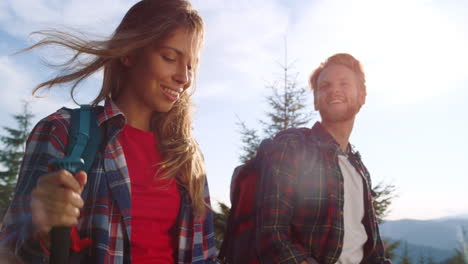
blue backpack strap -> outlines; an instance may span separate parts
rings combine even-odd
[[[66,154],[68,157],[79,158],[83,159],[84,164],[80,169],[88,172],[93,164],[96,154],[99,149],[102,135],[97,122],[97,108],[87,105],[81,105],[80,108],[73,109],[69,109],[71,116],[71,126],[68,139],[68,143],[66,149]]]
[[[98,152],[101,140],[101,135],[97,120],[97,108],[87,105],[83,105],[79,108],[75,109],[67,109],[71,115],[70,123],[71,123],[66,150],[66,154],[64,158],[59,158],[53,159],[48,163],[54,170],[61,169],[65,169],[74,174],[80,170],[89,171],[94,161],[97,152]],[[61,264],[66,263],[69,257],[70,239],[70,227],[62,226],[52,227],[51,234],[51,247],[50,264]]]

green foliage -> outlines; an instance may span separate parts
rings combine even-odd
[[[429,255],[427,257],[427,262],[425,263],[430,264],[436,264],[436,263],[431,253],[429,253]]]
[[[272,90],[272,94],[266,98],[271,110],[266,113],[268,122],[260,121],[263,126],[264,134],[271,138],[279,132],[289,128],[306,126],[311,121],[312,115],[311,106],[307,107],[305,103],[308,93],[307,89],[297,85],[296,77],[291,78],[288,74],[288,68],[286,65],[283,69],[285,73],[284,78],[284,82],[281,86],[276,83],[268,87]]]
[[[464,259],[464,255],[462,251],[458,249],[455,249],[454,251],[454,255],[445,261],[443,262],[446,264],[466,264]]]
[[[466,231],[462,226],[461,231],[461,246],[464,259],[465,264],[468,264],[468,239]]]
[[[424,254],[420,254],[419,257],[418,264],[426,264],[426,256]]]
[[[434,259],[431,253],[425,250],[424,252],[420,252],[418,262],[418,264],[435,264],[437,263]]]
[[[222,242],[227,228],[227,221],[229,216],[230,210],[229,206],[221,202],[217,202],[220,209],[220,212],[214,212],[214,227],[215,239],[217,248],[220,248]]]
[[[402,255],[399,263],[402,264],[411,264],[411,261],[408,254],[408,249],[406,241],[404,245],[403,255]]]
[[[266,113],[266,120],[260,120],[263,132],[260,136],[256,129],[248,128],[242,120],[237,123],[240,128],[241,139],[243,144],[242,148],[242,152],[240,156],[240,161],[244,163],[255,156],[256,151],[263,137],[272,137],[279,132],[289,128],[306,126],[312,119],[312,106],[307,106],[306,101],[309,91],[304,87],[297,85],[297,73],[292,76],[289,72],[290,68],[285,60],[285,64],[281,66],[284,75],[277,81],[267,87],[273,92],[265,98],[270,108]]]
[[[385,246],[385,257],[388,259],[395,259],[396,257],[395,250],[400,246],[401,242],[400,240],[393,241],[389,239],[383,239],[383,243]]]
[[[241,164],[242,163],[244,163],[253,158],[260,143],[260,138],[257,134],[257,131],[254,129],[249,129],[245,124],[243,121],[239,121],[237,126],[240,126],[241,139],[242,143],[242,149],[243,153],[240,157]]]
[[[0,140],[3,144],[3,147],[0,151],[0,163],[4,169],[0,171],[0,216],[3,216],[7,209],[11,200],[14,188],[15,187],[22,159],[25,149],[25,144],[29,135],[31,124],[31,119],[35,116],[30,112],[28,103],[24,103],[22,113],[14,115],[13,116],[17,124],[17,128],[5,127],[2,128],[6,131],[6,135],[0,136]]]
[[[466,231],[463,227],[459,227],[461,228],[461,235],[459,247],[454,250],[454,254],[443,263],[450,264],[468,264],[468,247],[466,239]]]
[[[376,195],[374,201],[373,199],[373,204],[377,218],[378,223],[381,224],[383,220],[388,213],[389,211],[389,207],[391,204],[394,198],[396,197],[395,192],[396,189],[394,185],[390,184],[386,184],[382,182],[379,183],[373,187],[373,191]]]

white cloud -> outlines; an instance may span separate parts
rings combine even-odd
[[[131,6],[138,1],[134,0],[128,1],[118,0],[120,1],[112,0],[102,0],[98,1],[92,0],[71,0],[63,7],[63,17],[67,18],[65,22],[66,25],[76,25],[81,29],[83,26],[86,31],[88,27],[91,30],[98,30],[96,33],[107,35],[111,34]],[[94,8],[90,8],[91,5]]]
[[[8,1],[10,7],[12,12],[19,20],[31,23],[42,23],[46,22],[57,21],[59,17],[59,11],[60,7],[56,1],[32,0],[17,0],[13,1]]]
[[[5,1],[0,1],[0,21],[3,21],[8,19],[9,15],[7,2]]]
[[[217,12],[222,11],[238,11],[247,10],[251,9],[259,11],[268,11],[268,7],[272,4],[275,4],[274,1],[268,0],[192,0],[191,2],[194,8],[202,12],[205,11],[213,11]]]
[[[27,99],[25,95],[26,90],[32,88],[32,81],[30,77],[27,73],[26,69],[15,64],[9,57],[5,56],[0,56],[0,71],[1,89],[0,104],[3,109],[8,112],[17,112],[20,108],[18,102]]]
[[[275,61],[277,57],[281,57],[282,53],[283,37],[289,22],[284,9],[275,1],[258,0],[254,1],[230,1],[208,2],[202,1],[193,3],[199,9],[207,27],[207,36],[204,50],[202,56],[202,62],[200,76],[200,90],[205,88],[203,84],[218,90],[214,93],[209,92],[210,95],[239,97],[237,95],[246,96],[239,93],[240,89],[249,90],[249,95],[254,96],[264,89],[266,79],[270,78],[272,70],[276,69]],[[258,14],[261,9],[261,16]]]
[[[32,112],[35,114],[35,121],[42,118],[64,106],[72,107],[74,105],[70,100],[66,101],[56,93],[50,93],[50,95],[44,98],[36,98],[31,95],[32,90],[38,83],[32,80],[38,80],[36,74],[33,74],[31,70],[18,64],[15,60],[10,57],[4,56],[0,56],[0,78],[1,82],[0,91],[0,119],[3,125],[9,126],[12,120],[10,115],[18,113],[21,111],[21,101],[27,101],[30,103]]]
[[[0,7],[0,17],[2,24],[3,30],[14,36],[24,38],[33,31],[49,28],[61,28],[65,27],[77,28],[81,31],[107,36],[111,33],[126,12],[135,1],[113,0],[104,0],[100,1],[86,0],[73,0],[69,1],[51,0],[6,0]]]

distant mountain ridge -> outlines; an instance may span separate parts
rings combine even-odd
[[[453,249],[451,250],[440,249],[426,246],[417,245],[409,243],[406,243],[407,250],[409,259],[411,263],[420,263],[421,258],[424,259],[424,263],[428,263],[428,260],[431,259],[436,263],[440,263],[444,261],[453,256],[455,251]],[[393,263],[400,263],[401,257],[404,253],[405,242],[403,240],[397,249],[395,249],[395,258],[391,259]]]
[[[401,240],[406,241],[411,244],[453,251],[452,250],[459,246],[459,242],[462,226],[468,233],[468,220],[461,217],[454,217],[456,218],[451,218],[428,220],[416,220],[406,219],[391,221],[386,221],[380,225],[380,232],[382,237],[387,237],[393,240]]]
[[[453,216],[449,216],[436,219],[431,220],[433,221],[441,221],[454,219],[459,220],[468,220],[468,213],[466,214],[462,214]]]

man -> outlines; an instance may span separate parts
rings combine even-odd
[[[356,116],[366,99],[365,75],[359,61],[349,54],[336,54],[329,58],[314,71],[309,80],[314,94],[314,107],[319,111],[322,121],[315,124],[312,129],[292,129],[279,133],[275,138],[268,156],[262,161],[259,194],[257,202],[259,212],[257,218],[258,251],[261,263],[303,264],[312,263],[337,263],[344,264],[367,263],[391,263],[384,256],[384,251],[372,203],[371,186],[369,173],[361,161],[359,153],[355,152],[349,142]]]

